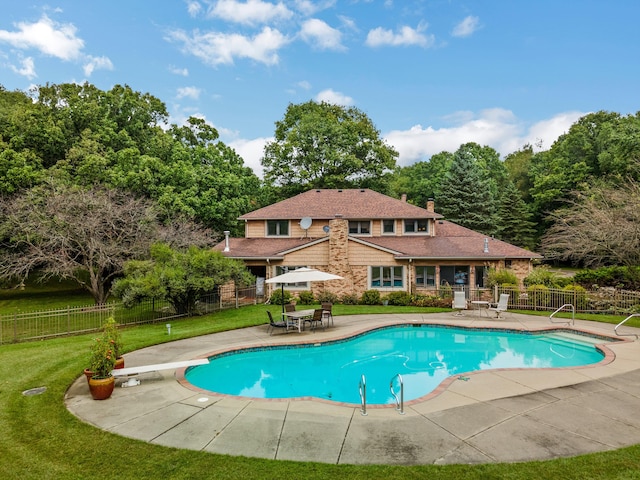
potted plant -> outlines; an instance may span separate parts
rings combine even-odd
[[[110,397],[114,388],[115,380],[112,374],[115,363],[115,355],[113,347],[109,337],[103,332],[102,336],[95,338],[94,342],[91,348],[91,353],[89,369],[93,375],[88,380],[91,394],[94,400],[102,400]]]
[[[124,358],[122,355],[122,351],[123,345],[121,335],[114,318],[110,316],[107,320],[103,328],[104,334],[108,338],[113,350],[115,357],[115,368],[117,369],[124,368]]]

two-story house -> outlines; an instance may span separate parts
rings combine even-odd
[[[495,239],[447,221],[434,211],[434,205],[431,201],[423,208],[407,203],[406,198],[396,199],[368,189],[315,189],[241,216],[245,223],[245,236],[241,238],[227,238],[215,247],[229,257],[243,260],[258,280],[259,289],[264,287],[264,280],[302,266],[315,268],[342,276],[344,280],[326,282],[320,285],[312,284],[288,285],[291,290],[329,290],[338,295],[349,294],[361,295],[365,290],[378,289],[382,294],[402,290],[414,293],[424,293],[446,284],[455,287],[476,288],[485,286],[488,268],[510,268],[521,281],[532,270],[532,260],[542,257],[535,253]]]

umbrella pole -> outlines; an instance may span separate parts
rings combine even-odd
[[[282,318],[284,319],[285,308],[284,299],[284,283],[282,283],[281,286],[281,293],[282,311]]]

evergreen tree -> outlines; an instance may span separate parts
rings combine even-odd
[[[531,213],[521,196],[519,191],[513,182],[508,181],[505,186],[500,198],[498,212],[499,218],[499,227],[497,231],[497,236],[502,240],[524,248],[533,248],[535,235],[535,225],[531,220]]]
[[[438,212],[444,215],[447,220],[488,235],[495,235],[497,228],[495,209],[495,201],[491,193],[491,184],[468,149],[459,149],[455,154],[450,170],[444,178],[440,188],[440,194],[437,200]]]

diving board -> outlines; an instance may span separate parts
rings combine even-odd
[[[158,364],[138,366],[136,367],[128,367],[120,369],[115,369],[111,372],[114,377],[128,376],[162,370],[176,369],[199,365],[204,365],[209,363],[209,359],[206,358],[200,359],[181,361]]]

